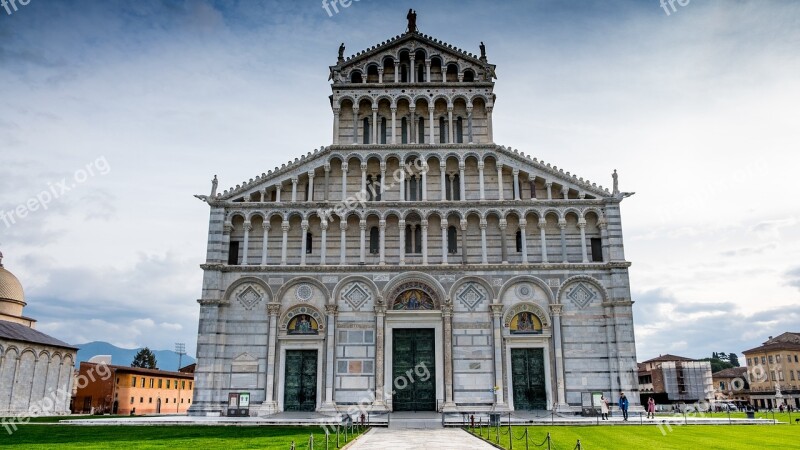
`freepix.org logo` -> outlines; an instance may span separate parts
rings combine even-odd
[[[6,11],[7,15],[11,15],[18,10],[19,6],[27,6],[32,0],[0,0],[0,6]]]
[[[322,7],[327,13],[329,17],[333,17],[333,15],[339,13],[339,5],[343,8],[349,8],[353,2],[357,2],[361,0],[322,0]]]

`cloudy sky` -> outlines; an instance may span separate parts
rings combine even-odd
[[[490,61],[498,66],[495,140],[607,186],[613,169],[619,170],[622,189],[637,193],[623,203],[623,222],[632,283],[639,360],[669,352],[700,358],[714,351],[740,352],[786,330],[800,331],[800,207],[794,182],[800,159],[800,2],[695,0],[666,13],[657,0],[607,1],[356,1],[329,17],[318,1],[171,0],[33,1],[0,13],[0,211],[10,212],[38,197],[48,201],[47,209],[23,207],[27,215],[0,215],[0,250],[7,256],[3,263],[23,281],[29,304],[25,313],[40,320],[37,328],[74,344],[101,339],[121,346],[167,348],[182,340],[193,355],[209,209],[191,195],[209,192],[211,176],[218,174],[224,189],[331,142],[328,71],[343,40],[350,54],[404,32],[407,8],[417,8],[420,31],[475,53],[484,40]]]

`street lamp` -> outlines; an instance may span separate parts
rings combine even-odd
[[[178,372],[179,371],[180,371],[182,363],[182,356],[186,354],[185,347],[185,343],[175,343],[175,351],[179,356]]]

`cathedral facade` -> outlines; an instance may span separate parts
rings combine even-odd
[[[631,296],[622,235],[620,204],[627,194],[609,190],[526,154],[494,143],[493,122],[495,66],[489,63],[482,42],[477,56],[419,32],[410,20],[408,31],[345,59],[343,44],[336,64],[331,67],[332,143],[220,193],[200,196],[211,208],[200,316],[193,415],[225,415],[230,394],[248,392],[251,416],[286,411],[333,411],[357,404],[374,411],[465,411],[552,410],[577,413],[595,393],[614,399],[623,391],[633,401],[638,399]]]

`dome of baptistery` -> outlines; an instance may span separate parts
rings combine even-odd
[[[24,293],[22,285],[14,274],[4,268],[2,262],[3,256],[0,252],[0,314],[21,317],[23,309],[25,305]]]

